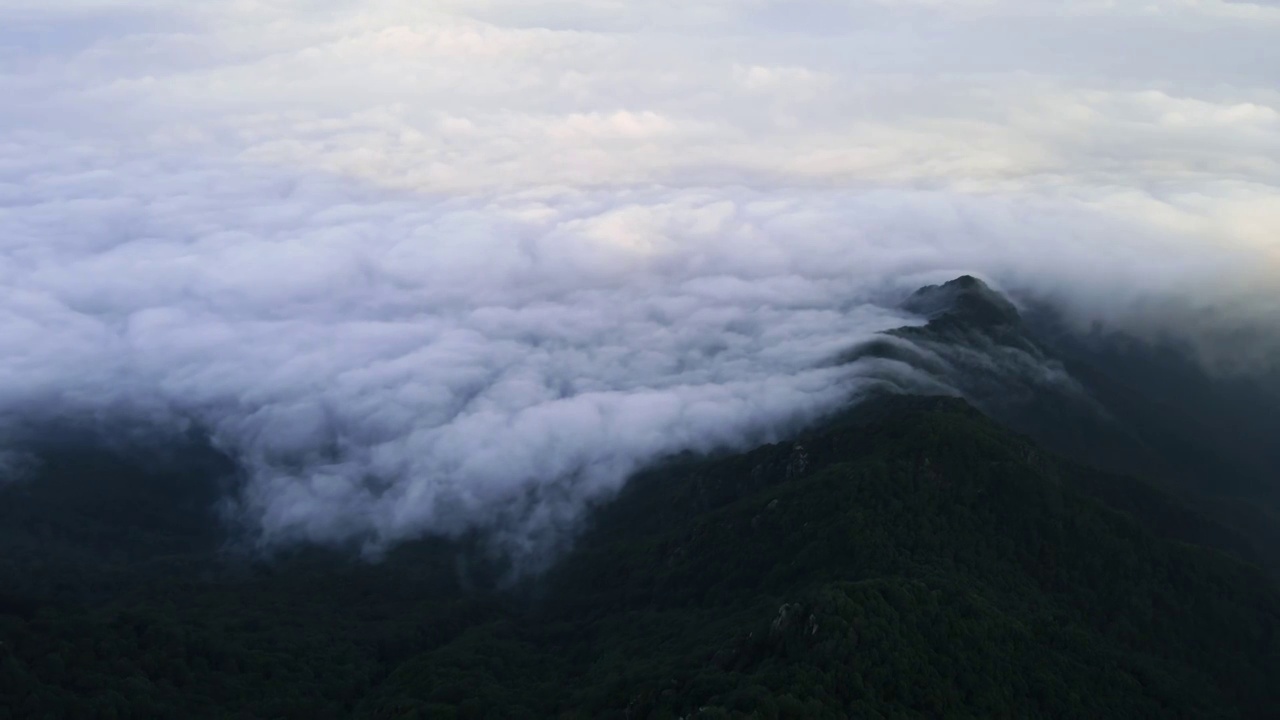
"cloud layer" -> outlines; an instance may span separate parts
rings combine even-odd
[[[1159,0],[1129,9],[1112,3],[974,2],[573,2],[233,2],[198,9],[142,0],[61,0],[0,8],[0,411],[10,433],[40,418],[204,428],[243,464],[250,479],[238,505],[262,541],[362,542],[374,549],[421,534],[493,529],[509,551],[529,554],[559,541],[592,502],[608,497],[637,465],[673,451],[737,445],[770,437],[841,403],[865,382],[857,367],[831,367],[830,360],[869,334],[914,321],[891,307],[909,288],[965,271],[1063,303],[1083,321],[1187,336],[1215,363],[1249,369],[1273,360],[1280,348],[1261,328],[1280,313],[1280,77],[1280,8],[1264,4]]]

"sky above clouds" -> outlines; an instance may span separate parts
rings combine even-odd
[[[374,548],[422,534],[500,528],[501,543],[519,554],[551,544],[640,464],[670,452],[740,444],[770,437],[841,402],[860,385],[858,369],[830,367],[829,360],[866,335],[911,321],[891,301],[918,284],[965,272],[1063,303],[1082,319],[1210,339],[1265,325],[1280,303],[1280,5],[1221,1],[798,0],[442,0],[161,2],[157,0],[0,0],[0,419],[12,434],[37,417],[207,427],[251,477],[238,506],[262,540],[362,541]],[[1266,359],[1278,347],[1261,342],[1221,361]]]

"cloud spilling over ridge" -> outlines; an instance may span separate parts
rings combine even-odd
[[[1262,328],[1280,312],[1280,180],[1279,9],[1266,4],[1157,1],[1132,12],[1108,3],[759,2],[240,2],[187,10],[144,0],[59,0],[34,7],[0,4],[0,209],[0,426],[14,434],[37,418],[204,428],[245,466],[250,479],[238,504],[263,541],[364,541],[374,548],[424,534],[496,528],[509,551],[534,552],[556,542],[590,503],[608,497],[637,465],[675,451],[737,445],[770,437],[841,403],[866,382],[858,367],[832,367],[831,359],[869,335],[916,320],[891,307],[914,286],[969,271],[1064,304],[1080,319],[1138,331],[1184,333],[1215,363],[1248,369],[1275,359],[1280,347]]]

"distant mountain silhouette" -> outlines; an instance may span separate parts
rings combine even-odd
[[[914,292],[903,304],[904,309],[929,317],[935,329],[948,324],[963,324],[991,328],[1019,323],[1020,316],[1013,303],[973,276],[965,275],[944,284],[927,286]]]

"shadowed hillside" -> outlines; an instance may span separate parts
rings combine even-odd
[[[976,278],[965,276],[944,284],[922,288],[905,301],[904,307],[929,319],[925,325],[899,329],[852,349],[846,358],[879,357],[894,361],[955,390],[1003,424],[1068,457],[1112,472],[1139,477],[1233,528],[1249,548],[1235,548],[1280,574],[1280,443],[1280,387],[1258,377],[1214,375],[1197,362],[1191,348],[1112,333],[1081,334],[1072,330],[1052,308],[1033,304],[1024,312]],[[1111,496],[1128,510],[1142,512],[1140,505]],[[1110,480],[1095,484],[1095,490],[1106,493]]]
[[[599,510],[572,552],[547,575],[497,590],[480,546],[416,543],[371,566],[318,550],[257,562],[213,552],[200,539],[210,526],[166,524],[160,514],[85,511],[73,524],[32,525],[32,515],[63,516],[53,497],[3,529],[7,550],[41,532],[81,548],[55,569],[70,580],[8,592],[0,609],[0,688],[8,717],[400,717],[1089,717],[1266,717],[1280,701],[1280,593],[1256,567],[1226,554],[1241,541],[1231,531],[1144,484],[1064,462],[955,399],[881,396],[790,441],[724,457],[676,459],[635,479],[615,502]],[[89,597],[73,586],[111,554],[111,535],[147,537],[157,554],[119,557],[106,588]],[[44,562],[33,551],[6,564],[6,588]],[[5,488],[7,513],[40,484]],[[62,499],[75,504],[75,483],[64,475]],[[93,468],[78,468],[74,480],[98,482]]]

